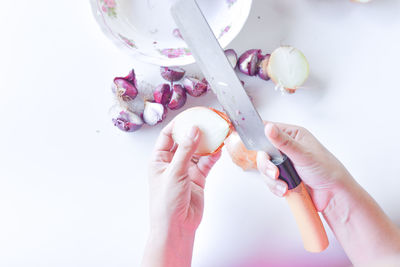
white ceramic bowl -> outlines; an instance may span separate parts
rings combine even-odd
[[[114,43],[136,58],[143,61],[158,65],[167,66],[180,66],[190,64],[195,62],[186,44],[176,33],[177,28],[170,14],[170,7],[174,0],[90,0],[95,17],[105,34],[114,41]],[[249,15],[252,3],[252,0],[198,0],[198,3],[223,48],[225,48],[239,33],[243,27]]]

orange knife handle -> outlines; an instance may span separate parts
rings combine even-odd
[[[290,207],[299,228],[305,249],[310,252],[321,252],[328,247],[329,243],[324,227],[312,200],[305,186],[294,167],[290,159],[285,156],[283,162],[275,163],[279,169],[280,173],[279,178],[287,183],[289,191],[286,196],[287,201]]]
[[[286,196],[287,201],[295,218],[302,237],[304,247],[307,251],[316,253],[324,251],[328,247],[329,243],[324,227],[317,211],[316,210],[311,198],[303,182],[300,185],[293,189],[289,190]]]

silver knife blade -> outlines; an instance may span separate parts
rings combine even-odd
[[[231,65],[203,14],[195,0],[178,0],[172,5],[171,12],[174,19],[182,35],[197,63],[225,111],[231,120],[237,132],[248,150],[263,151],[268,153],[275,162],[283,159],[282,154],[269,141],[265,135],[263,122]]]

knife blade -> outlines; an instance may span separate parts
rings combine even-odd
[[[271,144],[265,135],[263,122],[226,56],[223,51],[195,0],[178,0],[172,5],[171,13],[184,39],[191,51],[196,61],[217,97],[220,103],[226,112],[246,147],[250,150],[265,151],[271,156],[271,160],[279,168],[279,178],[287,183],[289,191],[286,198],[297,222],[303,241],[305,249],[311,252],[320,252],[326,249],[329,243],[324,227],[312,200],[290,159]]]
[[[273,146],[266,137],[264,131],[264,124],[259,114],[247,94],[241,82],[237,76],[219,43],[215,37],[210,27],[206,21],[197,4],[194,0],[185,0],[173,5],[171,11],[177,25],[184,39],[188,45],[196,61],[217,97],[220,103],[231,120],[234,127],[248,150],[263,151],[267,152],[274,161],[278,162],[282,162],[284,158],[280,151]]]

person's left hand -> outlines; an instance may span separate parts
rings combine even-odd
[[[163,129],[157,141],[150,165],[150,199],[151,225],[152,229],[157,228],[164,227],[189,231],[195,231],[199,225],[202,219],[204,204],[204,189],[206,177],[211,169],[220,157],[220,153],[215,154],[207,157],[197,157],[193,155],[198,146],[201,134],[198,128],[194,127],[188,132],[186,140],[179,146],[175,144],[172,138],[173,121]]]
[[[191,266],[194,239],[196,230],[200,223],[203,215],[204,201],[204,189],[206,177],[211,169],[220,157],[220,153],[205,157],[195,157],[194,154],[199,144],[201,133],[198,128],[190,129],[184,142],[179,145],[175,144],[172,137],[173,121],[161,132],[156,144],[149,167],[150,197],[150,218],[151,222],[150,235],[147,244],[142,264],[143,267],[187,267]]]

